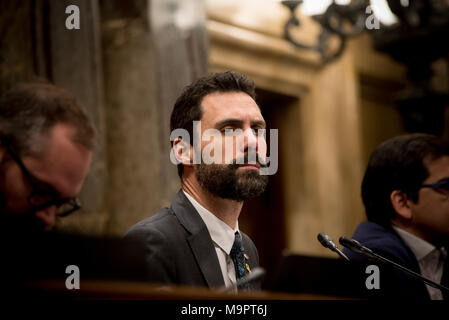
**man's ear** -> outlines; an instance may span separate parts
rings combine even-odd
[[[412,218],[412,214],[411,209],[408,203],[408,199],[406,194],[402,191],[398,190],[394,190],[390,195],[390,197],[391,203],[397,214],[401,217],[408,220]]]
[[[192,147],[191,145],[180,138],[178,138],[173,141],[173,152],[177,161],[181,163],[185,166],[189,166],[193,165],[193,156]]]

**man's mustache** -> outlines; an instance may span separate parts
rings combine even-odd
[[[250,159],[252,160],[251,163],[249,161],[249,156],[246,152],[245,155],[241,157],[234,159],[233,161],[229,166],[236,169],[242,165],[251,164],[258,165],[260,169],[261,168],[264,168],[268,166],[268,161],[267,163],[266,159],[261,158],[257,153],[256,158],[257,159]]]

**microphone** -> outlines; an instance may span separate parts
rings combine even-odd
[[[328,235],[323,233],[319,233],[317,236],[318,241],[325,247],[337,253],[339,256],[348,261],[350,261],[350,259],[342,252]]]
[[[339,238],[339,243],[343,246],[349,249],[354,252],[364,254],[370,257],[375,259],[373,251],[370,249],[361,245],[358,241],[354,239],[350,239],[343,236]]]
[[[264,268],[260,267],[256,267],[249,273],[243,277],[238,280],[237,281],[237,282],[230,287],[223,287],[218,291],[221,292],[225,292],[233,290],[238,288],[244,285],[255,281],[260,280],[265,276],[266,272]]]
[[[362,254],[372,259],[385,263],[394,267],[424,282],[429,285],[438,289],[448,291],[449,293],[449,288],[437,283],[432,281],[413,271],[382,256],[374,252],[370,249],[362,245],[356,240],[342,236],[339,239],[340,244],[345,247],[354,252]]]
[[[259,280],[260,280],[265,276],[266,272],[264,268],[260,267],[256,267],[249,273],[243,277],[238,280],[235,286],[237,287],[237,288],[242,286],[243,285]]]

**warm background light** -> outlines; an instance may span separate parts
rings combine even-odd
[[[381,23],[385,25],[390,25],[394,24],[398,22],[397,18],[391,11],[386,0],[370,0],[372,10]]]

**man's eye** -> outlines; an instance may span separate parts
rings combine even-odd
[[[444,188],[436,188],[435,191],[443,195],[448,196],[449,194],[449,190],[448,190]]]
[[[254,135],[257,135],[260,131],[261,135],[263,131],[261,131],[266,129],[262,127],[255,127],[251,129],[253,130],[252,131]]]
[[[436,188],[436,189],[440,189],[439,190],[448,192],[449,190],[449,181],[442,181]]]

